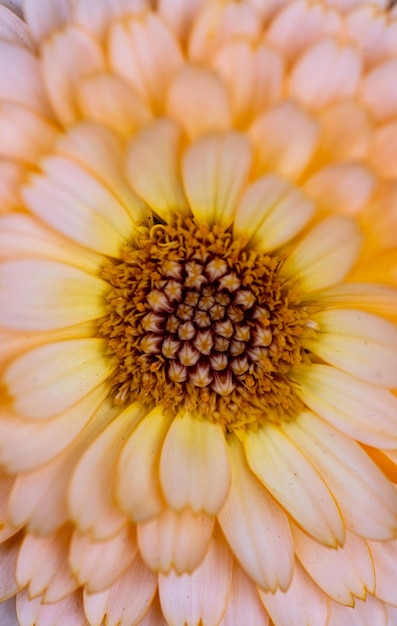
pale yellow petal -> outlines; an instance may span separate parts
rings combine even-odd
[[[230,485],[230,467],[224,433],[220,425],[196,418],[190,412],[185,412],[183,416],[174,419],[166,436],[161,455],[160,464],[160,479],[165,498],[170,506],[179,512],[188,506],[195,513],[202,511],[213,515],[217,513],[226,499]]]
[[[116,464],[125,440],[146,413],[146,409],[138,403],[133,403],[118,416],[96,439],[92,445],[83,454],[74,471],[69,487],[68,498],[70,515],[81,533],[90,533],[94,540],[106,539],[116,533],[126,521],[126,516],[121,513],[114,501],[114,493],[116,477]]]
[[[118,462],[117,475],[116,496],[122,510],[126,512],[133,521],[141,522],[161,513],[165,504],[160,487],[159,474],[159,467],[160,455],[164,440],[170,425],[171,419],[160,407],[152,410],[138,425],[125,443]]]
[[[249,466],[255,474],[276,500],[297,522],[300,526],[314,538],[328,546],[335,547],[343,544],[344,536],[343,520],[332,495],[323,479],[306,457],[282,432],[278,427],[270,425],[256,432],[247,432],[244,436],[244,446]]]
[[[397,122],[393,122],[383,125],[377,126],[374,135],[373,145],[371,151],[371,164],[386,178],[396,178],[397,174],[397,165],[394,157],[397,147]]]
[[[369,283],[343,283],[332,288],[324,290],[317,295],[318,300],[322,302],[328,309],[342,307],[352,309],[358,308],[365,311],[387,317],[397,322],[397,289],[385,285],[381,285]]]
[[[202,513],[194,515],[187,509],[181,513],[177,513],[169,509],[165,509],[163,513],[149,521],[138,524],[138,543],[141,556],[150,569],[168,574],[172,568],[179,574],[193,571],[202,561],[207,551],[214,524],[214,518]]]
[[[227,228],[232,223],[240,199],[248,179],[252,158],[250,146],[244,135],[237,133],[228,133],[226,134],[212,134],[199,140],[191,145],[184,154],[182,162],[182,169],[184,186],[193,214],[198,220],[206,222],[211,225],[217,223]]]
[[[323,159],[327,162],[346,161],[352,160],[355,161],[366,157],[369,152],[372,133],[372,124],[368,111],[354,100],[347,100],[330,106],[321,112],[319,116],[321,123],[321,141],[316,159]]]
[[[231,487],[227,501],[218,515],[218,519],[224,534],[235,556],[247,573],[251,581],[264,590],[274,591],[278,588],[287,589],[292,577],[294,554],[291,532],[286,514],[279,508],[265,488],[260,484],[247,465],[242,448],[237,439],[230,439],[228,445],[231,467]],[[262,532],[265,526],[267,532]]]
[[[105,356],[106,350],[106,341],[102,339],[91,338],[57,342],[37,347],[16,359],[6,370],[4,374],[4,383],[11,398],[13,408],[23,416],[35,419],[46,419],[54,416],[73,405],[102,383],[113,372],[109,357]]]
[[[281,269],[281,275],[299,281],[300,288],[305,291],[312,291],[332,286],[343,280],[354,265],[359,253],[362,243],[362,236],[356,224],[352,219],[342,216],[333,216],[323,220],[308,233],[289,254]]]
[[[160,599],[163,613],[167,621],[172,624],[184,624],[184,626],[196,626],[200,623],[214,625],[219,623],[226,609],[230,591],[232,572],[232,556],[224,541],[220,538],[212,538],[204,561],[196,568],[192,574],[184,574],[180,576],[173,572],[167,575],[159,574],[159,587]]]

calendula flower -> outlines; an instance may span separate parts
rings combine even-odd
[[[14,596],[20,626],[240,626],[390,626],[397,621],[397,603],[397,289],[397,19],[387,1],[325,0],[38,0],[2,1],[0,7],[0,590],[2,619],[8,622]]]

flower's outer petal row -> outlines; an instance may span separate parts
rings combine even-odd
[[[219,424],[212,423],[207,420],[196,419],[191,413],[187,412],[182,416],[175,417],[167,433],[161,454],[160,463],[160,480],[165,499],[174,510],[181,511],[187,506],[195,513],[203,511],[211,515],[216,515],[225,502],[230,486],[230,465],[223,430]]]
[[[58,602],[50,604],[41,603],[41,597],[30,599],[26,590],[17,595],[17,614],[20,624],[24,626],[34,626],[37,624],[43,624],[43,626],[87,626],[87,621],[84,613],[82,596],[80,590],[77,591]]]
[[[139,624],[151,604],[157,588],[157,577],[151,570],[147,568],[138,553],[129,567],[114,584],[109,586],[106,590],[95,594],[89,594],[85,589],[84,596],[84,609],[90,626],[100,626],[105,619],[107,626],[128,626],[132,624]],[[156,622],[155,626],[160,622]]]
[[[213,537],[211,541],[206,555],[203,562],[190,574],[185,574],[178,576],[174,571],[167,575],[159,574],[159,590],[162,609],[166,620],[172,624],[183,624],[187,626],[195,626],[201,622],[210,626],[214,626],[220,622],[225,612],[229,599],[232,575],[232,556],[225,542],[219,537]]]
[[[353,42],[358,48],[366,66],[370,68],[381,62],[393,57],[397,55],[397,21],[394,19],[389,19],[389,15],[377,10],[376,3],[366,3],[357,2],[355,9],[349,12],[345,17],[346,31]],[[383,4],[386,4],[386,0],[383,0]]]
[[[158,11],[160,16],[168,25],[179,41],[184,42],[188,35],[191,27],[201,6],[205,4],[205,0],[191,0],[188,4],[183,0],[158,0]],[[85,0],[89,2],[91,0]]]
[[[235,626],[242,623],[253,624],[257,624],[263,626],[268,626],[269,618],[261,602],[256,588],[250,579],[235,562],[233,568],[232,582],[228,604],[226,612],[219,626]]]
[[[393,78],[396,74],[397,70],[397,59],[394,58],[377,66],[367,74],[361,85],[361,97],[363,102],[370,110],[377,122],[382,122],[397,115],[397,91]]]
[[[74,0],[72,7],[72,16],[74,21],[101,41],[105,39],[113,18],[121,18],[128,15],[145,13],[150,6],[150,0],[102,0],[93,4],[90,0]]]
[[[234,554],[253,582],[264,590],[274,591],[278,588],[286,590],[291,580],[294,556],[292,539],[288,519],[284,512],[280,509],[247,466],[241,446],[237,439],[232,439],[228,443],[232,474],[232,480],[228,498],[218,517],[222,529]],[[262,532],[264,524],[267,532]]]
[[[117,533],[108,539],[99,542],[95,541],[87,534],[81,534],[76,531],[73,535],[70,546],[69,559],[70,568],[79,584],[84,587],[88,594],[102,592],[115,583],[131,564],[137,552],[136,531],[132,525],[125,524]],[[105,562],[107,567],[102,567]]]
[[[376,596],[382,601],[397,606],[397,591],[394,583],[395,577],[397,558],[397,541],[382,542],[368,541],[374,565],[376,578]]]
[[[321,126],[321,136],[316,157],[316,164],[328,163],[338,166],[338,161],[348,163],[357,166],[356,162],[367,158],[371,147],[372,123],[369,112],[354,99],[348,99],[330,106],[319,113],[319,118]]]
[[[72,5],[71,0],[24,0],[23,9],[24,7],[24,16],[30,31],[36,41],[44,39],[63,26],[69,22],[71,18],[71,9]]]
[[[327,486],[308,459],[277,427],[270,424],[257,432],[247,432],[244,436],[244,446],[249,466],[258,478],[283,507],[298,523],[310,535],[326,545],[335,547],[344,543],[344,530],[342,518],[334,499]]]
[[[22,203],[19,193],[20,186],[26,173],[26,168],[21,164],[20,164],[6,160],[0,160],[0,214],[6,213],[10,213],[20,208]]]
[[[393,158],[397,148],[397,121],[393,121],[383,125],[379,125],[374,132],[374,139],[373,148],[371,152],[371,163],[376,171],[378,171],[384,178],[396,180],[397,174],[397,166]]]
[[[207,553],[214,525],[214,518],[203,513],[193,514],[187,509],[180,513],[175,512],[171,509],[166,509],[158,516],[138,525],[138,545],[142,557],[150,569],[161,572],[168,575],[172,569],[179,574],[194,572]]]
[[[387,616],[387,607],[372,596],[369,593],[364,601],[360,600],[356,600],[354,608],[345,607],[335,602],[331,602],[331,607],[330,620],[327,626],[339,626],[343,623],[343,626],[375,626],[393,626],[393,622],[389,622]]]
[[[4,624],[6,624],[9,626],[20,626],[17,620],[16,611],[16,600],[15,595],[9,599],[5,601],[0,604],[0,620],[2,620]]]
[[[281,592],[280,590],[273,594],[259,590],[261,600],[274,623],[278,626],[327,626],[329,613],[329,598],[319,588],[306,573],[297,561],[295,562],[294,575],[291,585],[286,592]]]
[[[14,535],[15,535],[18,529],[10,525],[8,517],[8,499],[12,490],[15,479],[4,472],[0,472],[0,542],[5,541]]]
[[[29,49],[33,48],[33,44],[31,40],[30,33],[24,21],[14,12],[2,2],[0,6],[0,40],[11,43],[18,44]]]
[[[328,548],[313,540],[294,525],[293,533],[296,555],[305,569],[318,586],[331,598],[340,604],[348,606],[354,606],[355,597],[365,599],[367,590],[371,593],[375,593],[375,574],[370,552],[365,540],[351,533],[346,533],[346,541],[343,547],[336,550]]]
[[[78,585],[67,564],[68,553],[72,529],[68,525],[51,534],[39,535],[27,534],[24,539],[18,557],[16,571],[16,578],[21,589],[29,586],[29,597],[33,598],[42,595],[44,602],[57,602],[74,592]]]
[[[394,537],[397,508],[397,497],[392,485],[356,442],[342,434],[312,413],[304,412],[295,421],[283,425],[283,430],[288,436],[311,461],[326,481],[338,504],[343,515],[346,526],[357,534],[377,540],[386,540]]]
[[[0,601],[3,601],[15,595],[20,589],[19,585],[15,577],[15,570],[20,547],[23,538],[21,533],[18,533],[8,539],[0,544],[0,573],[2,584],[1,583]]]
[[[148,611],[143,619],[139,622],[139,626],[169,626],[164,617],[160,604],[159,599],[157,594],[152,602]]]
[[[362,217],[366,230],[369,231],[371,239],[370,245],[382,250],[394,250],[397,246],[397,218],[395,208],[395,204],[397,200],[397,180],[390,180],[388,181],[382,181],[378,186],[373,198],[363,212]]]
[[[291,377],[297,383],[296,392],[305,404],[335,427],[350,437],[366,444],[386,449],[393,449],[397,447],[396,423],[397,419],[397,399],[391,392],[364,383],[342,372],[331,366],[313,363],[309,366],[302,365],[294,371]]]
[[[126,516],[122,514],[114,502],[114,492],[116,476],[116,463],[125,440],[146,413],[146,409],[136,402],[126,409],[97,437],[92,445],[86,450],[77,464],[70,482],[68,499],[70,514],[80,532],[85,533],[90,533],[94,540],[102,540],[110,537],[119,530],[126,520]]]

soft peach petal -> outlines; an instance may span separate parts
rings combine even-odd
[[[368,594],[365,600],[356,600],[354,608],[344,607],[337,603],[331,602],[330,620],[328,626],[361,626],[390,626],[394,626],[393,621],[388,621],[387,616],[387,607],[381,602],[372,596]]]
[[[289,588],[286,592],[277,591],[275,594],[259,592],[260,597],[266,609],[274,623],[278,626],[327,626],[329,613],[329,602],[328,598],[319,588],[306,573],[300,565],[296,561],[293,580]]]
[[[24,166],[17,163],[4,160],[5,161],[0,161],[0,214],[4,213],[6,214],[20,208],[22,204],[19,191],[23,178],[26,174],[26,170]]]
[[[110,73],[103,72],[86,78],[80,82],[78,93],[78,102],[85,118],[103,124],[119,134],[123,138],[129,138],[135,130],[149,121],[152,117],[148,107],[134,92],[126,82]]]
[[[172,624],[184,624],[184,626],[195,626],[200,623],[211,625],[219,624],[225,612],[229,598],[232,574],[232,556],[223,540],[219,538],[212,538],[208,551],[203,562],[190,574],[179,576],[172,571],[167,577],[160,573],[159,580],[159,586],[160,600],[164,616]]]
[[[361,59],[355,48],[338,44],[335,39],[324,39],[314,45],[298,60],[293,69],[289,81],[289,93],[291,97],[296,99],[309,108],[316,111],[334,102],[353,95],[357,90],[361,73]]]
[[[397,165],[394,156],[396,154],[397,146],[397,122],[393,122],[378,127],[374,133],[374,139],[371,151],[371,162],[374,168],[384,177],[393,179],[397,177]]]
[[[301,398],[305,404],[339,430],[351,437],[369,445],[389,449],[397,448],[397,438],[396,428],[397,420],[397,398],[390,392],[360,381],[328,365],[313,363],[309,365],[302,365],[294,371],[291,377],[296,383],[296,392]]]
[[[50,330],[80,323],[106,315],[105,296],[110,287],[104,281],[69,265],[41,260],[31,259],[29,260],[16,260],[0,263],[0,325],[13,329],[39,331]]]
[[[323,220],[310,231],[298,244],[287,257],[281,269],[281,275],[299,281],[300,287],[303,291],[312,291],[332,286],[343,280],[354,264],[358,256],[362,243],[362,236],[355,221],[347,217],[341,216],[333,216]]]
[[[192,572],[202,561],[208,549],[209,542],[213,531],[214,518],[202,513],[194,515],[187,509],[179,514],[169,509],[165,509],[163,513],[153,519],[138,525],[138,542],[140,553],[146,564],[153,570],[168,574],[172,568],[179,574],[186,572]]]
[[[79,590],[60,601],[50,604],[40,604],[40,597],[30,600],[26,591],[19,593],[17,597],[17,615],[21,626],[36,626],[38,623],[41,626],[87,626],[87,621],[83,609],[83,603],[80,590]]]
[[[256,148],[258,162],[256,166],[260,173],[270,171],[295,181],[303,172],[314,154],[319,134],[319,129],[317,121],[296,104],[289,101],[285,101],[267,111],[253,122],[248,131],[249,136]],[[295,141],[290,141],[292,136]]]
[[[73,19],[86,30],[93,34],[97,38],[101,40],[108,34],[109,27],[112,22],[112,18],[123,17],[127,15],[144,13],[148,9],[150,5],[148,0],[106,0],[99,2],[92,3],[92,0],[74,0],[73,5]]]
[[[133,521],[141,522],[161,513],[165,504],[163,495],[160,488],[159,469],[160,453],[171,422],[170,416],[159,407],[152,410],[137,426],[124,445],[118,462],[117,475],[116,497],[122,510],[126,512]]]
[[[75,469],[70,483],[68,500],[69,504],[70,515],[81,533],[90,533],[95,541],[107,539],[119,530],[126,520],[126,516],[121,513],[114,501],[115,473],[117,460],[125,440],[146,413],[146,409],[138,403],[133,403],[126,409],[96,438],[94,442],[83,454]]]
[[[112,368],[109,357],[105,357],[106,349],[106,341],[102,339],[91,338],[57,342],[37,347],[16,359],[7,369],[4,374],[4,383],[7,387],[7,391],[12,400],[13,408],[23,416],[35,419],[46,419],[56,415],[72,406],[104,381],[112,373]]]
[[[137,551],[136,534],[134,526],[125,524],[112,538],[102,541],[94,541],[87,535],[83,535],[75,532],[72,538],[69,556],[70,567],[79,584],[84,585],[87,593],[97,593],[103,591],[116,582],[132,563]]]
[[[139,626],[169,626],[166,622],[161,609],[159,600],[157,595],[156,595],[148,611],[143,619],[139,622]]]
[[[183,181],[188,199],[194,216],[199,220],[210,224],[219,223],[226,228],[232,223],[237,207],[247,181],[251,165],[251,150],[248,142],[243,134],[235,133],[212,134],[200,139],[189,147],[184,154],[182,162]]]
[[[13,487],[15,479],[2,471],[0,473],[0,543],[8,539],[17,532],[18,529],[10,525],[7,511],[8,499]]]
[[[57,416],[49,420],[40,420],[22,419],[10,413],[0,417],[0,460],[9,473],[14,474],[31,470],[51,460],[68,447],[85,427],[107,396],[108,390],[106,385],[100,385],[81,400]]]
[[[25,22],[12,10],[11,10],[6,6],[0,5],[0,39],[9,43],[18,44],[27,48],[33,48],[33,44],[30,35],[29,30]]]
[[[62,27],[71,19],[72,13],[72,6],[70,0],[40,0],[40,11],[37,10],[37,0],[24,0],[24,15],[32,34],[37,41],[46,38],[52,32]]]
[[[1,602],[15,595],[19,590],[19,586],[15,576],[15,571],[19,550],[23,537],[22,533],[18,533],[8,539],[0,544],[0,602]]]
[[[397,72],[397,59],[392,59],[382,64],[378,65],[370,72],[366,76],[361,86],[361,98],[365,106],[369,108],[376,121],[383,121],[388,118],[397,116],[397,87],[394,79]]]
[[[238,565],[234,563],[231,589],[226,612],[219,626],[234,626],[245,623],[251,625],[257,624],[263,626],[268,626],[269,619],[259,598],[257,590],[251,580]]]
[[[188,35],[197,12],[202,5],[204,4],[205,0],[191,0],[187,2],[184,0],[159,0],[158,5],[158,11],[160,15],[168,25],[181,42],[185,40]]]
[[[356,7],[346,15],[345,20],[347,34],[357,46],[367,66],[371,67],[396,55],[397,51],[397,24],[396,20],[388,18],[393,16],[391,11],[379,11],[375,2],[368,3],[356,2]]]
[[[186,64],[175,76],[169,86],[167,93],[166,106],[167,114],[179,122],[186,133],[193,139],[211,132],[227,130],[231,125],[231,112],[227,88],[216,74],[203,67]],[[202,114],[205,109],[205,115]]]
[[[43,594],[43,602],[57,602],[72,593],[78,586],[70,571],[67,561],[69,545],[72,532],[70,527],[66,526],[53,533],[40,536],[27,534],[24,539],[18,557],[16,569],[16,578],[21,589],[28,585],[29,598],[33,598]]]
[[[167,119],[163,118],[146,127],[136,134],[129,144],[127,156],[127,174],[132,187],[149,205],[155,212],[164,217],[176,209],[185,213],[186,202],[180,179],[179,166],[179,159],[182,138],[180,129],[177,124]]]
[[[162,110],[164,91],[170,78],[182,64],[182,54],[178,43],[171,32],[157,15],[149,11],[145,16],[132,16],[122,22],[115,22],[111,29],[109,43],[110,65],[115,72],[127,80],[142,99],[157,110]]]
[[[316,161],[321,159],[327,162],[347,161],[351,160],[355,161],[366,157],[369,153],[372,130],[371,120],[369,114],[365,108],[361,106],[354,100],[347,100],[328,107],[321,112],[319,116],[321,127],[321,142],[319,145],[319,152],[316,156]]]
[[[247,188],[237,208],[235,219],[233,225],[234,235],[249,239],[256,248],[262,251],[270,251],[286,243],[302,230],[314,213],[314,204],[299,189],[280,177],[270,174],[259,178]]]
[[[335,547],[344,543],[344,532],[343,521],[334,499],[326,484],[309,460],[282,432],[278,427],[269,424],[266,428],[253,432],[247,432],[244,436],[244,447],[249,466],[258,478],[270,492],[276,500],[297,522],[300,526],[314,538],[328,546]]]
[[[298,558],[305,569],[314,581],[330,598],[341,604],[348,606],[354,606],[355,596],[365,600],[367,590],[373,593],[375,589],[375,574],[371,557],[367,544],[364,540],[351,533],[346,533],[346,541],[343,548],[330,549],[313,540],[295,526],[293,532],[295,550]]]
[[[91,626],[101,626],[104,620],[107,626],[128,626],[142,622],[138,621],[144,616],[152,601],[157,588],[157,576],[145,566],[139,555],[137,555],[130,566],[114,584],[104,591],[96,594],[84,593],[84,609]]]
[[[52,148],[58,136],[58,132],[52,124],[44,118],[29,109],[17,104],[6,102],[0,102],[0,157],[26,165],[27,164],[36,166],[42,155]]]
[[[217,513],[225,501],[230,485],[230,468],[227,449],[223,430],[220,425],[196,418],[190,412],[185,412],[183,416],[177,416],[172,422],[165,439],[160,458],[160,480],[165,499],[172,508],[180,512],[187,506],[195,513],[202,511],[212,515]]]
[[[17,619],[16,612],[16,604],[15,599],[16,601],[15,595],[9,599],[1,603],[0,604],[0,620],[8,626],[19,626]]]
[[[397,558],[397,540],[385,542],[371,541],[368,542],[374,565],[376,580],[376,596],[383,602],[390,603],[397,607],[397,591],[395,583],[395,577]]]
[[[287,589],[292,577],[292,570],[294,559],[293,546],[290,529],[286,515],[277,505],[266,490],[255,477],[247,466],[242,448],[237,439],[229,439],[229,455],[231,464],[232,478],[231,487],[227,501],[218,515],[219,522],[223,531],[234,554],[247,573],[251,581],[264,590],[274,591],[278,588]]]

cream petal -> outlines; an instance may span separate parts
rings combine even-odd
[[[73,5],[73,19],[86,30],[93,34],[98,39],[104,39],[114,18],[123,17],[127,15],[144,13],[150,6],[148,0],[107,0],[93,4],[91,0],[74,0]]]
[[[395,583],[395,577],[397,558],[397,540],[385,542],[369,541],[368,543],[375,569],[376,583],[376,596],[383,602],[390,603],[397,607],[397,591]]]
[[[44,225],[40,224],[36,219],[28,215],[15,213],[5,215],[0,217],[0,258],[8,260],[15,258],[43,258],[66,263],[91,273],[97,274],[103,263],[104,259],[92,251],[87,250],[57,235]]]
[[[59,29],[72,19],[72,4],[70,0],[40,0],[40,11],[37,10],[37,0],[24,0],[23,9],[24,7],[24,15],[32,34],[36,40],[44,39],[54,31]]]
[[[327,162],[348,161],[353,161],[360,160],[366,157],[370,149],[370,145],[372,133],[372,124],[368,111],[354,100],[347,100],[333,105],[322,111],[319,117],[321,124],[321,142],[319,146],[319,154],[316,155],[316,161],[320,158]]]
[[[297,384],[295,390],[304,403],[310,408],[339,430],[351,437],[369,445],[389,449],[397,448],[397,436],[396,432],[397,418],[397,398],[388,391],[368,384],[358,380],[338,370],[331,366],[314,363],[310,365],[302,365],[296,369],[291,377]]]
[[[363,102],[370,110],[376,121],[383,121],[388,118],[397,116],[397,88],[394,79],[397,72],[397,59],[392,59],[384,63],[375,67],[372,71],[367,74],[362,83],[361,88],[361,97]]]
[[[106,590],[97,594],[84,593],[84,607],[90,626],[101,626],[104,620],[107,626],[130,626],[141,622],[152,601],[157,588],[157,576],[146,567],[138,554],[130,566],[115,583]]]
[[[159,407],[152,410],[138,425],[125,444],[118,461],[116,495],[120,508],[128,514],[131,519],[137,522],[141,522],[161,513],[164,507],[164,499],[160,489],[159,476],[159,464],[161,449],[172,419]]]
[[[226,131],[231,125],[231,113],[228,92],[225,85],[215,73],[203,67],[186,64],[175,76],[169,86],[166,102],[166,109],[169,116],[176,119],[190,138],[195,139],[208,133]],[[205,115],[202,114],[205,109]]]
[[[253,432],[244,433],[244,446],[248,463],[254,473],[281,506],[296,520],[299,525],[315,539],[331,547],[344,544],[344,531],[343,522],[335,501],[326,484],[313,466],[294,444],[286,437],[278,427],[269,424],[266,428]]]
[[[299,281],[300,289],[307,291],[312,291],[332,286],[343,280],[351,269],[357,259],[362,243],[362,236],[354,220],[344,216],[332,216],[323,220],[308,233],[288,256],[280,271],[281,275]]]
[[[18,44],[28,49],[33,48],[33,44],[30,35],[29,30],[25,22],[12,10],[11,10],[6,6],[0,6],[0,39],[6,42]],[[2,5],[7,3],[3,2]]]
[[[341,46],[335,39],[323,40],[315,44],[304,54],[298,60],[292,70],[289,80],[289,93],[292,98],[296,99],[309,108],[316,111],[338,100],[351,96],[356,93],[361,75],[361,57],[353,47]]]
[[[339,432],[320,418],[308,412],[304,412],[295,421],[283,425],[283,430],[288,436],[311,461],[326,481],[337,502],[345,521],[345,525],[354,533],[377,540],[390,539],[396,531],[397,496],[389,481],[357,443]]]
[[[215,519],[203,513],[194,515],[187,509],[179,514],[169,509],[165,509],[163,513],[153,519],[138,525],[138,542],[140,553],[145,562],[150,569],[168,574],[172,568],[179,574],[194,571],[202,561],[207,551]]]
[[[230,468],[227,449],[223,431],[220,425],[195,418],[191,413],[187,412],[181,417],[177,416],[172,422],[165,439],[160,458],[160,480],[165,499],[172,508],[179,512],[188,506],[195,513],[202,511],[214,516],[225,502],[230,485]]]
[[[49,98],[58,118],[66,126],[71,125],[79,118],[76,101],[76,90],[81,79],[85,76],[102,70],[105,66],[105,61],[102,50],[97,42],[82,29],[75,26],[69,26],[63,30],[52,35],[50,39],[46,40],[41,47],[41,58],[43,75]]]
[[[227,501],[218,515],[218,519],[224,534],[234,554],[247,573],[251,581],[264,590],[274,591],[278,588],[287,589],[292,577],[292,571],[294,559],[294,552],[290,528],[286,514],[279,508],[270,495],[255,477],[247,466],[242,448],[237,439],[235,438],[228,441],[229,454],[231,466],[232,478],[231,487]],[[267,532],[262,532],[265,527]]]
[[[18,557],[16,569],[16,577],[20,588],[29,587],[29,597],[33,598],[43,594],[43,602],[57,602],[72,593],[78,586],[72,575],[67,564],[67,558],[72,529],[66,526],[51,534],[40,536],[27,534],[24,539]]]
[[[248,2],[239,3],[214,0],[209,3],[204,3],[193,24],[188,43],[188,57],[197,61],[208,57],[219,46],[231,39],[243,38],[254,42],[260,35],[261,27],[259,16]]]
[[[185,189],[193,214],[199,221],[204,221],[210,224],[216,223],[228,228],[233,220],[240,199],[248,179],[252,157],[248,140],[240,133],[228,133],[223,135],[214,134],[203,138],[192,144],[185,152],[182,161],[182,170]]]
[[[388,626],[393,626],[393,622],[389,622],[387,618],[387,607],[372,596],[368,594],[365,600],[356,600],[354,608],[346,607],[334,602],[331,602],[330,620],[328,626],[361,626]]]
[[[184,574],[180,576],[173,572],[166,576],[159,574],[159,586],[160,600],[164,616],[170,624],[184,624],[184,626],[195,626],[200,623],[212,626],[219,623],[225,611],[229,597],[232,574],[232,559],[231,554],[224,542],[220,539],[212,538],[204,561],[196,568],[192,574]]]
[[[108,284],[99,278],[88,274],[72,266],[43,260],[16,260],[0,264],[0,325],[19,330],[44,331],[69,326],[101,317],[106,314],[106,306],[105,296],[109,288]]]
[[[183,63],[183,58],[178,42],[162,20],[153,12],[148,12],[143,16],[131,16],[129,20],[121,22],[115,22],[111,29],[109,41],[109,56],[112,69],[129,83],[143,100],[158,110],[163,109],[164,91],[168,82],[173,75]]]
[[[362,380],[381,387],[397,387],[397,329],[395,325],[380,317],[355,309],[345,309],[324,310],[311,316],[311,320],[316,326],[316,334],[311,338],[303,340],[304,346],[325,361]]]
[[[250,41],[243,39],[237,39],[227,43],[219,49],[211,60],[211,64],[225,82],[231,95],[230,98],[234,121],[236,126],[245,126],[248,120],[267,107],[276,103],[281,98],[283,82],[284,66],[283,57],[276,51],[264,45],[253,47]],[[235,81],[238,75],[239,80]]]
[[[92,390],[99,386],[112,372],[109,357],[106,357],[106,341],[102,339],[91,338],[56,342],[37,347],[16,359],[6,370],[4,374],[4,383],[7,388],[8,395],[13,399],[13,408],[23,416],[34,419],[46,419],[54,416],[67,409],[83,398]]]
[[[329,601],[327,597],[309,577],[298,563],[295,563],[294,577],[289,589],[285,592],[278,591],[273,594],[259,591],[260,597],[274,624],[278,626],[327,626],[329,611]]]
[[[67,237],[100,253],[118,257],[121,246],[131,240],[134,233],[134,226],[128,214],[103,184],[69,159],[57,156],[47,158],[43,163],[45,173],[32,175],[23,190],[23,196],[29,208],[48,224]]]
[[[196,15],[199,9],[203,4],[205,0],[192,0],[188,3],[184,0],[159,0],[158,5],[158,10],[159,14],[164,20],[175,34],[179,41],[183,41],[187,36],[196,17]]]
[[[36,56],[26,48],[20,45],[16,45],[6,42],[0,40],[0,73],[1,77],[0,86],[0,99],[17,103],[32,109],[39,114],[51,117],[51,111],[41,78],[39,62]]]
[[[397,290],[390,286],[367,283],[345,283],[320,292],[316,297],[327,309],[334,308],[357,308],[375,314],[390,318],[394,321],[397,321]]]
[[[60,155],[65,156],[74,161],[90,173],[94,175],[96,179],[106,186],[113,195],[123,206],[135,222],[141,222],[144,212],[143,203],[132,191],[124,175],[125,146],[122,140],[115,133],[99,124],[88,122],[81,122],[64,134],[57,144],[57,150]]]
[[[309,197],[313,199],[317,207],[333,214],[338,213],[344,215],[355,215],[361,211],[365,205],[370,199],[375,187],[376,181],[374,176],[367,167],[349,163],[340,163],[336,164],[332,164],[318,171],[304,183],[303,189]]]
[[[235,235],[249,238],[258,250],[265,251],[270,251],[282,245],[291,239],[307,224],[314,212],[314,205],[300,190],[280,177],[270,174],[258,179],[247,188],[237,208],[233,229]]]
[[[246,575],[237,564],[234,564],[231,588],[227,609],[219,626],[234,626],[245,623],[250,625],[257,624],[263,626],[268,626],[269,620],[268,616],[261,603],[256,589],[250,578]]]
[[[83,452],[106,426],[116,417],[118,410],[108,399],[101,406],[95,415],[67,449],[61,453],[54,459],[35,470],[19,475],[15,482],[10,495],[8,512],[11,523],[18,528],[26,524],[28,530],[34,533],[44,534],[52,532],[68,521],[69,517],[67,506],[67,491],[73,470],[78,460]]]
[[[0,544],[0,603],[15,595],[20,589],[15,577],[15,571],[18,555],[23,537],[22,533],[18,533],[8,539]]]
[[[371,164],[386,178],[390,178],[395,179],[397,175],[397,165],[394,157],[397,147],[397,121],[378,127],[374,134],[374,139],[371,151]]]
[[[127,174],[131,185],[135,192],[143,198],[160,217],[167,217],[168,214],[176,209],[185,211],[186,202],[180,179],[179,168],[179,156],[181,148],[181,130],[173,121],[165,119],[159,119],[136,134],[129,144],[127,155]]]
[[[346,541],[342,549],[330,549],[313,540],[295,526],[293,533],[295,550],[298,558],[305,569],[314,581],[329,597],[341,604],[354,607],[355,597],[365,599],[367,590],[373,593],[375,588],[375,575],[370,553],[366,542],[352,533],[346,533]]]
[[[35,420],[18,418],[14,415],[5,415],[0,418],[0,460],[8,472],[14,474],[31,470],[51,460],[68,447],[80,433],[91,419],[108,394],[108,389],[106,385],[100,385],[70,408],[50,420]]]
[[[139,626],[168,626],[165,620],[159,603],[158,596],[155,596],[154,600],[151,605],[144,618],[139,622]]]
[[[41,626],[86,626],[87,622],[83,609],[83,603],[80,589],[60,601],[49,604],[40,604],[40,598],[30,599],[26,591],[19,593],[17,597],[17,615],[21,626],[36,626],[37,623]]]
[[[319,136],[319,127],[314,118],[293,102],[286,101],[270,109],[255,120],[248,130],[249,136],[257,151],[258,167],[259,173],[270,171],[292,180],[296,180],[303,172],[314,154]],[[295,141],[290,141],[292,136]]]
[[[70,515],[80,532],[90,534],[95,541],[107,539],[119,530],[126,520],[126,516],[120,512],[114,501],[115,473],[117,460],[125,440],[146,413],[146,409],[138,403],[134,403],[121,413],[95,440],[82,456],[75,469],[69,487],[68,498]]]
[[[74,532],[70,546],[69,561],[71,569],[79,585],[84,585],[87,593],[95,593],[103,591],[113,584],[126,570],[132,563],[137,551],[135,528],[126,524],[118,533],[106,541],[96,542],[88,535],[84,535]]]
[[[371,239],[368,243],[368,248],[375,243],[376,249],[387,250],[395,250],[397,246],[397,217],[395,207],[397,200],[397,181],[393,180],[381,181],[372,200],[363,213],[362,217],[365,229],[370,233]],[[382,277],[383,281],[388,279]]]
[[[394,19],[390,19],[393,15],[392,11],[381,11],[377,10],[375,2],[367,3],[356,2],[356,8],[345,15],[345,20],[346,34],[358,47],[366,66],[372,67],[396,55],[397,51],[397,23]]]
[[[78,93],[78,102],[85,118],[106,126],[117,133],[123,138],[128,139],[141,126],[149,122],[152,116],[148,107],[123,80],[109,73],[104,72],[84,79],[80,82]]]
[[[2,101],[0,104],[0,158],[4,158],[18,163],[37,166],[37,162],[41,159],[42,155],[51,150],[55,143],[58,136],[58,132],[54,126],[48,121],[34,112],[17,104]]]

